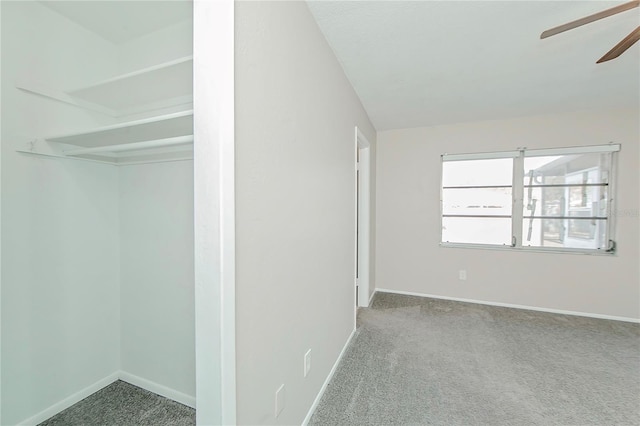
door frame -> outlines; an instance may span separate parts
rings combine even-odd
[[[358,307],[368,307],[370,299],[370,241],[371,225],[370,221],[371,213],[371,180],[370,175],[371,163],[371,145],[366,137],[356,125],[355,130],[355,141],[358,154],[356,162],[357,178],[356,201],[357,205],[356,236],[356,284],[357,304]]]
[[[194,200],[195,308],[196,422],[200,425],[236,425],[236,354],[235,331],[235,261],[234,104],[234,0],[194,0],[194,25],[193,41],[194,71]]]

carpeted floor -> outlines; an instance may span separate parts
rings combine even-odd
[[[383,293],[377,293],[370,308],[358,312],[359,327],[309,424],[316,425],[635,425],[640,424],[640,324],[636,324]]]
[[[39,426],[168,426],[188,426],[195,425],[195,410],[186,406],[137,387],[122,381],[117,381],[93,394],[67,409],[40,424]]]

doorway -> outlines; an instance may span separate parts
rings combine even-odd
[[[356,126],[355,130],[356,146],[356,194],[357,204],[356,215],[357,219],[356,224],[356,307],[368,307],[371,296],[371,292],[369,279],[370,263],[370,192],[371,188],[370,179],[370,143],[361,131]]]

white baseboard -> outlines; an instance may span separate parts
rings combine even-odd
[[[116,381],[121,380],[188,406],[195,409],[195,397],[190,396],[153,382],[123,371],[117,371],[55,404],[31,417],[18,423],[18,426],[34,426],[48,419]]]
[[[140,377],[124,371],[119,371],[119,379],[126,382],[167,398],[175,401],[195,409],[196,397],[188,395],[146,379]]]
[[[103,388],[118,380],[119,376],[118,372],[115,372],[104,378],[64,399],[29,418],[17,424],[23,426],[34,426],[46,420],[80,401]]]
[[[366,306],[370,307],[372,302],[375,295],[376,290],[375,288],[371,295],[369,299],[368,305]]]
[[[615,316],[592,313],[545,308],[523,305],[486,301],[436,295],[387,289],[377,288],[375,292],[388,293],[393,293],[397,294],[415,296],[454,301],[479,304],[493,306],[527,310],[569,315],[586,317],[636,323],[640,323],[640,319],[635,318]]]
[[[306,426],[310,420],[322,397],[337,368],[343,357],[351,341],[355,334],[356,329],[354,328],[347,340],[338,357],[321,388],[308,412],[305,418],[302,423],[302,426]]]

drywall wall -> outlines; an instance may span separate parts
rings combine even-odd
[[[109,120],[76,108],[17,90],[14,86],[22,80],[60,89],[85,84],[93,78],[106,78],[112,71],[117,54],[113,46],[36,2],[1,2],[2,60],[2,146],[2,385],[2,425],[13,425],[34,415],[113,373],[119,366],[119,326],[118,259],[117,169],[109,166],[31,156],[15,152],[33,138],[76,130],[80,127],[107,124]]]
[[[134,71],[165,62],[192,55],[193,51],[193,24],[192,20],[187,20],[171,25],[159,30],[142,36],[118,45],[118,62],[119,72],[124,73]]]
[[[380,132],[378,136],[377,212],[377,287],[386,289],[443,296],[638,319],[640,315],[639,232],[639,147],[640,121],[638,108],[571,113]],[[440,192],[441,154],[500,151],[525,146],[530,149],[605,144],[612,141],[623,145],[619,157],[616,218],[617,224],[617,254],[613,256],[599,256],[449,248],[439,247],[440,230],[439,201]],[[460,268],[467,270],[468,278],[465,282],[457,279]]]
[[[121,315],[121,369],[126,373],[151,382],[150,390],[160,392],[156,385],[167,388],[169,395],[191,405],[195,396],[195,333],[194,300],[193,161],[119,167],[119,179]],[[193,51],[192,35],[193,25],[191,21],[185,21],[118,45],[118,72],[128,72],[191,55]],[[134,117],[168,113],[186,108],[182,106],[142,112]]]
[[[181,161],[176,162],[120,167],[119,211],[120,215],[120,273],[121,351],[121,367],[123,371],[194,398],[195,394],[195,355],[193,249],[193,161]]]
[[[375,131],[333,53],[324,39],[304,2],[236,2],[235,120],[236,174],[237,420],[239,424],[301,424],[354,327],[355,221],[355,125],[362,130],[371,143],[375,144]],[[275,392],[283,383],[284,387],[284,410],[275,418]],[[303,377],[303,356],[308,349],[312,349],[312,369],[307,378]]]

